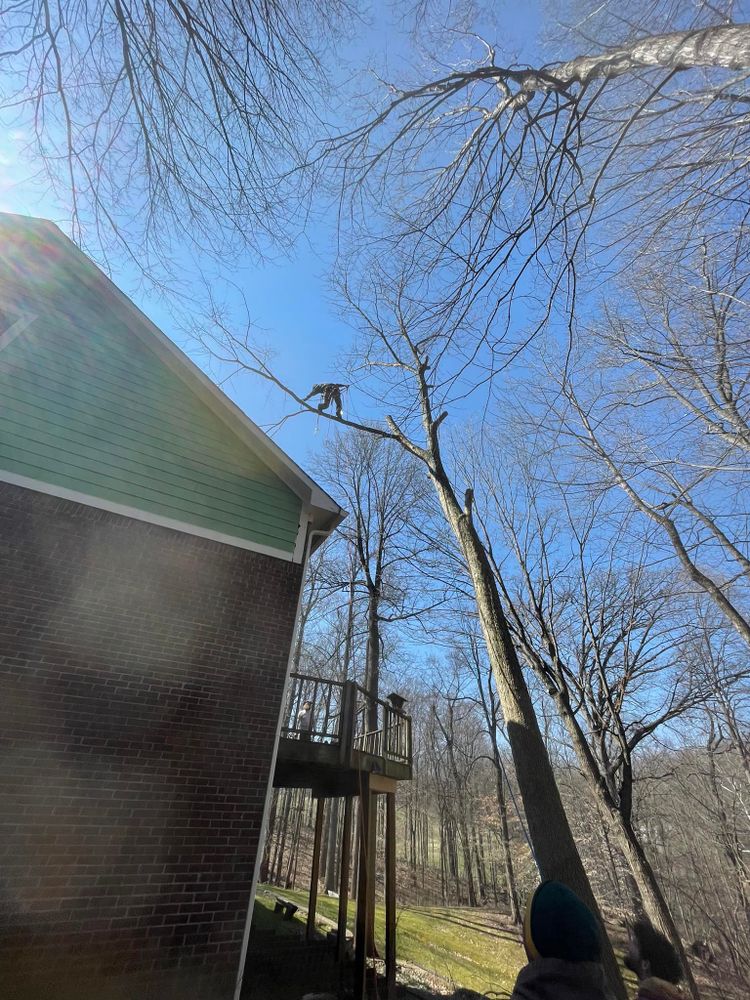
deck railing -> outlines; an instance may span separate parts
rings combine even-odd
[[[366,697],[357,710],[353,738],[353,747],[371,755],[383,757],[405,763],[411,763],[411,718],[381,699],[374,699],[364,691]],[[373,728],[373,702],[376,703],[377,728]]]
[[[353,750],[405,764],[411,764],[412,750],[411,717],[385,700],[373,697],[366,689],[351,681],[338,681],[292,672],[281,737],[288,739],[304,740],[338,746],[342,762],[348,759]],[[309,713],[304,714],[304,705],[310,703]]]
[[[345,683],[296,673],[291,673],[291,683],[282,732],[282,737],[296,739],[306,739],[338,745],[340,743],[342,710],[345,699]],[[308,701],[311,706],[309,724],[300,718],[304,706]]]

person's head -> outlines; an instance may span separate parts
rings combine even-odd
[[[545,881],[537,888],[528,903],[524,920],[524,945],[529,962],[539,958],[555,958],[570,962],[601,962],[602,938],[598,920],[582,900],[570,889],[558,881]]]
[[[312,707],[312,703],[309,701],[305,701],[302,706],[305,711],[309,711]]]
[[[677,985],[683,977],[683,970],[675,948],[667,938],[653,927],[648,920],[642,917],[629,926],[629,946],[624,961],[625,965],[642,980],[652,976]]]

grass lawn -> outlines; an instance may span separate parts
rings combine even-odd
[[[399,962],[411,964],[439,977],[453,988],[462,987],[493,995],[509,996],[518,972],[526,960],[518,935],[503,916],[492,911],[465,907],[430,907],[402,906],[397,909],[397,957]],[[306,909],[308,898],[306,891],[281,889],[271,886],[259,886],[254,915],[254,927],[284,934],[303,935],[305,928],[305,916],[298,913],[292,921],[283,921],[273,911],[276,894],[289,899]],[[318,898],[318,915],[335,922],[338,908],[338,899],[323,896]],[[700,985],[704,1000],[723,1000],[736,994],[725,993],[711,981],[703,979]],[[384,954],[384,914],[382,905],[376,905],[376,941],[380,954]],[[630,994],[635,995],[636,985],[633,974],[620,965]],[[619,959],[622,964],[622,937],[615,934],[613,939]],[[350,902],[349,926],[352,930],[356,904]]]
[[[411,963],[436,974],[455,986],[462,986],[481,992],[510,993],[518,971],[525,962],[523,949],[516,933],[505,925],[501,917],[490,911],[466,908],[420,907],[402,906],[397,909],[397,952],[399,961]],[[255,914],[259,928],[272,916],[273,896],[265,896],[260,886]],[[318,914],[334,921],[337,916],[338,900],[324,896],[318,898]],[[267,886],[268,892],[288,898],[303,907],[307,906],[307,893],[299,890],[277,890]],[[382,905],[377,905],[375,935],[379,951],[384,954],[384,914]],[[274,926],[286,925],[294,934],[304,924],[296,916],[293,922],[277,922]],[[353,928],[354,906],[350,904],[349,927]]]
[[[287,899],[287,893],[278,891],[271,895],[266,894],[263,886],[259,886],[254,909],[252,926],[254,930],[263,931],[272,931],[281,936],[299,936],[304,933],[305,925],[296,915],[292,920],[281,920],[279,915],[274,913],[275,895],[281,895]]]

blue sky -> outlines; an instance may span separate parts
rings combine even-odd
[[[273,348],[277,369],[299,390],[317,381],[336,380],[336,358],[351,340],[351,329],[336,306],[327,281],[335,246],[335,205],[315,205],[309,226],[288,255],[282,256],[269,247],[269,259],[262,262],[249,256],[228,268],[224,277],[242,289],[260,340]],[[171,337],[193,357],[257,423],[268,428],[283,415],[283,401],[271,390],[245,377],[223,382],[226,373],[209,362],[181,330],[170,302],[147,292],[133,269],[123,261],[112,268],[111,277]],[[40,176],[40,165],[22,154],[28,137],[22,122],[0,123],[0,210],[50,218],[69,233],[69,210],[66,197],[55,197]],[[391,17],[385,4],[375,4],[369,23],[360,27],[341,52],[340,91],[344,93],[354,69],[369,65],[392,79],[412,76],[416,57],[400,23]],[[520,8],[510,3],[498,3],[493,15],[497,26],[486,30],[489,36],[494,32],[502,49],[518,59],[532,50],[541,14],[539,0],[533,0]],[[299,463],[306,465],[325,437],[326,425],[310,417],[298,417],[273,432],[277,440]],[[189,283],[194,265],[187,253],[178,256]],[[88,250],[97,259],[97,245],[89,243]],[[127,221],[126,210],[120,210],[120,221]]]

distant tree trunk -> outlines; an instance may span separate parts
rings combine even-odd
[[[294,833],[292,839],[293,850],[290,852],[285,883],[285,888],[290,888],[294,887],[296,880],[296,874],[299,858],[301,830],[306,803],[306,795],[304,789],[300,789],[297,799],[296,810],[296,814],[293,819],[294,827]]]
[[[449,846],[451,871],[453,876],[456,896],[457,901],[460,906],[464,901],[463,885],[461,879],[458,849],[458,841],[455,820],[451,815],[448,827],[449,835],[448,842]]]
[[[480,902],[485,902],[487,898],[488,880],[485,859],[484,841],[482,836],[481,823],[478,827],[475,823],[473,827],[473,834],[475,842],[477,861],[477,865],[479,892]]]
[[[274,883],[280,886],[282,881],[281,875],[285,852],[285,848],[288,835],[292,800],[296,790],[290,789],[284,789],[284,802],[280,834],[273,864],[272,869],[274,873]]]
[[[467,820],[467,808],[464,790],[465,780],[458,767],[455,755],[454,738],[454,708],[453,703],[449,701],[448,708],[449,728],[446,727],[434,708],[433,713],[444,739],[454,787],[453,792],[455,798],[458,830],[463,858],[463,864],[467,880],[468,901],[470,906],[477,906],[477,901],[473,873],[472,848]]]
[[[417,863],[417,826],[418,818],[415,810],[413,806],[410,807],[410,863],[413,871],[416,871]]]
[[[326,891],[338,892],[338,865],[339,853],[338,849],[340,805],[340,799],[336,797],[329,800],[329,821],[327,833],[325,856],[325,876],[324,887]]]
[[[276,816],[280,791],[279,789],[275,789],[272,798],[272,805],[269,818],[268,830],[265,841],[263,856],[260,872],[260,880],[263,884],[269,880],[269,870],[272,846],[274,839]]]
[[[710,744],[708,748],[709,778],[716,806],[717,817],[719,826],[719,836],[722,850],[736,878],[737,901],[745,923],[750,929],[750,869],[743,859],[743,846],[738,840],[736,834],[732,829],[721,794],[716,767],[715,754],[715,746]]]
[[[331,800],[331,813],[325,849],[326,864],[325,881],[325,890],[330,891],[337,891],[338,887],[337,846],[337,840],[339,833],[340,799],[338,797]],[[355,610],[356,563],[353,552],[350,562],[346,624],[342,662],[341,680],[345,682],[349,679],[351,668]]]
[[[446,860],[445,840],[444,833],[444,825],[441,817],[439,833],[440,853],[440,871],[441,893],[441,902],[444,907],[447,901],[447,894],[446,885],[447,881]]]
[[[468,825],[462,817],[459,821],[459,828],[463,858],[463,863],[466,874],[467,882],[467,888],[468,906],[477,907],[477,899],[473,869],[473,855],[470,842]]]
[[[333,804],[336,800],[330,797],[325,803],[322,836],[321,840],[322,846],[320,854],[318,878],[325,883],[328,864],[328,845],[332,842],[334,846],[334,860],[333,865],[335,870],[335,849],[336,839],[335,832],[331,831],[332,808]]]
[[[380,650],[379,587],[368,591],[367,619],[366,681],[366,688],[370,696],[368,703],[368,731],[373,732],[379,728],[378,705],[376,700],[379,696]]]
[[[359,834],[361,821],[360,816],[361,803],[359,798],[355,797],[352,804],[352,828],[354,840],[354,847],[352,852],[350,896],[353,900],[357,898],[358,884],[359,860],[360,852],[358,847],[359,843]]]
[[[512,857],[508,823],[507,804],[504,786],[504,777],[497,746],[495,747],[496,797],[501,827],[500,836],[505,876],[506,889],[511,919],[515,924],[520,924],[521,916]]]

